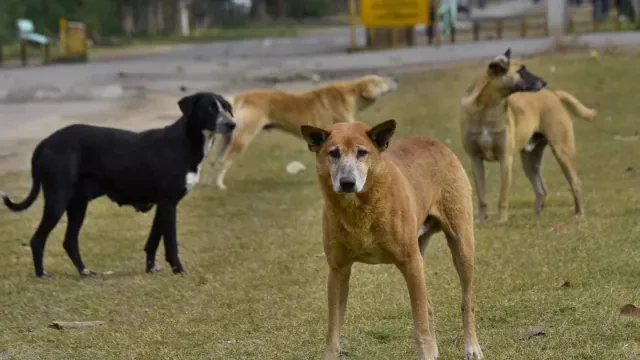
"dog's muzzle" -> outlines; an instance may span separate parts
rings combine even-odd
[[[224,135],[231,134],[236,127],[236,124],[233,119],[226,114],[225,113],[221,113],[218,117],[218,118],[216,122],[216,127],[215,132]]]
[[[356,191],[356,181],[355,177],[345,176],[339,178],[339,187],[338,192],[350,193]]]

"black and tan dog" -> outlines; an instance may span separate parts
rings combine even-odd
[[[31,240],[31,245],[36,277],[50,277],[43,267],[43,254],[46,240],[66,210],[68,221],[63,247],[81,275],[94,275],[93,271],[86,268],[80,256],[78,244],[78,235],[84,220],[88,204],[91,200],[105,195],[121,206],[129,205],[144,213],[156,205],[156,211],[149,237],[145,247],[147,272],[154,272],[158,270],[155,264],[155,256],[161,237],[164,241],[166,259],[175,274],[184,271],[178,257],[176,230],[176,210],[178,203],[199,180],[202,161],[211,148],[215,134],[230,134],[236,125],[227,114],[232,112],[231,105],[220,95],[212,93],[197,93],[181,99],[178,103],[183,116],[170,126],[138,133],[124,130],[80,124],[70,125],[55,132],[40,142],[32,156],[32,173],[33,185],[27,198],[22,203],[15,203],[2,193],[4,204],[13,211],[22,211],[30,207],[38,196],[41,186],[44,193],[44,212],[40,223]]]
[[[587,108],[574,97],[565,91],[545,89],[546,81],[530,73],[522,62],[510,58],[510,49],[505,54],[495,57],[473,82],[462,99],[461,135],[464,148],[471,160],[479,209],[477,220],[482,221],[487,219],[487,204],[485,200],[485,178],[484,161],[500,162],[501,182],[499,205],[499,222],[506,222],[508,218],[508,194],[511,182],[513,160],[518,150],[526,175],[533,187],[536,197],[534,209],[536,214],[543,209],[546,194],[541,175],[542,157],[546,146],[550,145],[553,153],[570,185],[573,193],[576,215],[583,214],[581,187],[574,162],[575,154],[575,144],[573,126],[570,115],[562,104],[569,104],[574,113],[587,120],[594,120],[597,112]]]
[[[427,137],[409,137],[389,143],[396,127],[395,120],[389,120],[371,128],[363,122],[333,124],[327,130],[303,125],[301,131],[311,151],[315,152],[318,177],[324,199],[323,216],[323,240],[326,259],[330,268],[328,284],[329,315],[325,354],[325,360],[337,360],[339,355],[339,335],[345,316],[351,269],[355,262],[371,264],[393,264],[403,273],[409,292],[416,336],[419,360],[435,360],[438,356],[435,328],[424,276],[423,257],[431,237],[438,232],[444,232],[461,282],[462,298],[462,317],[465,336],[465,360],[482,359],[483,355],[477,340],[472,293],[474,262],[474,241],[472,191],[470,182],[457,156],[442,143]]]

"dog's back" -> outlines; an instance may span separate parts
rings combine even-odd
[[[447,146],[432,138],[412,136],[390,142],[388,150],[384,152],[384,157],[394,164],[406,179],[416,194],[422,194],[415,198],[418,218],[424,219],[434,202],[446,201],[453,197],[464,199],[471,197],[471,186],[467,176],[458,158]]]
[[[40,177],[63,176],[75,183],[88,198],[94,198],[106,193],[113,200],[121,204],[154,202],[163,197],[178,198],[183,187],[157,180],[169,177],[170,173],[182,170],[175,167],[185,168],[190,165],[177,153],[172,156],[168,152],[176,150],[177,142],[186,141],[178,135],[168,136],[167,128],[155,129],[139,133],[118,129],[80,124],[74,124],[58,130],[40,143],[34,152],[31,169]]]

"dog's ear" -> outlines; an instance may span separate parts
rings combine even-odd
[[[232,105],[222,96],[218,94],[214,94],[215,99],[216,99],[223,109],[225,111],[231,115],[233,117]]]
[[[184,97],[178,101],[178,104],[180,109],[182,113],[186,118],[190,117],[197,103],[201,96],[201,94],[197,93],[195,94],[189,95]]]
[[[317,152],[322,144],[329,138],[330,132],[326,130],[307,125],[301,125],[301,133],[305,141],[307,142],[309,150],[313,152]]]
[[[376,147],[380,151],[384,151],[388,146],[390,139],[394,133],[396,126],[396,122],[394,119],[390,119],[375,126],[366,132],[367,134]]]
[[[488,74],[491,76],[502,76],[508,72],[510,64],[511,51],[509,47],[506,52],[502,55],[498,55],[489,63],[488,70]]]

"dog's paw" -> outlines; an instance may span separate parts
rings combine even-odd
[[[217,183],[217,187],[221,190],[225,190],[227,189],[226,185],[225,185],[222,183]]]
[[[97,272],[86,268],[81,271],[80,270],[80,275],[85,277],[89,276],[93,276],[97,275]]]
[[[156,266],[155,264],[150,267],[147,267],[146,272],[146,273],[150,274],[160,272],[161,270],[161,269],[157,264]]]
[[[472,346],[469,345],[465,346],[465,360],[479,360],[484,358],[482,351],[479,345],[477,344],[476,344]]]
[[[177,275],[178,274],[186,275],[186,271],[180,266],[178,267],[172,267],[172,269],[173,273]]]
[[[45,278],[51,278],[52,276],[52,274],[46,271],[43,271],[42,274],[36,274],[36,277],[41,278],[47,279]]]

